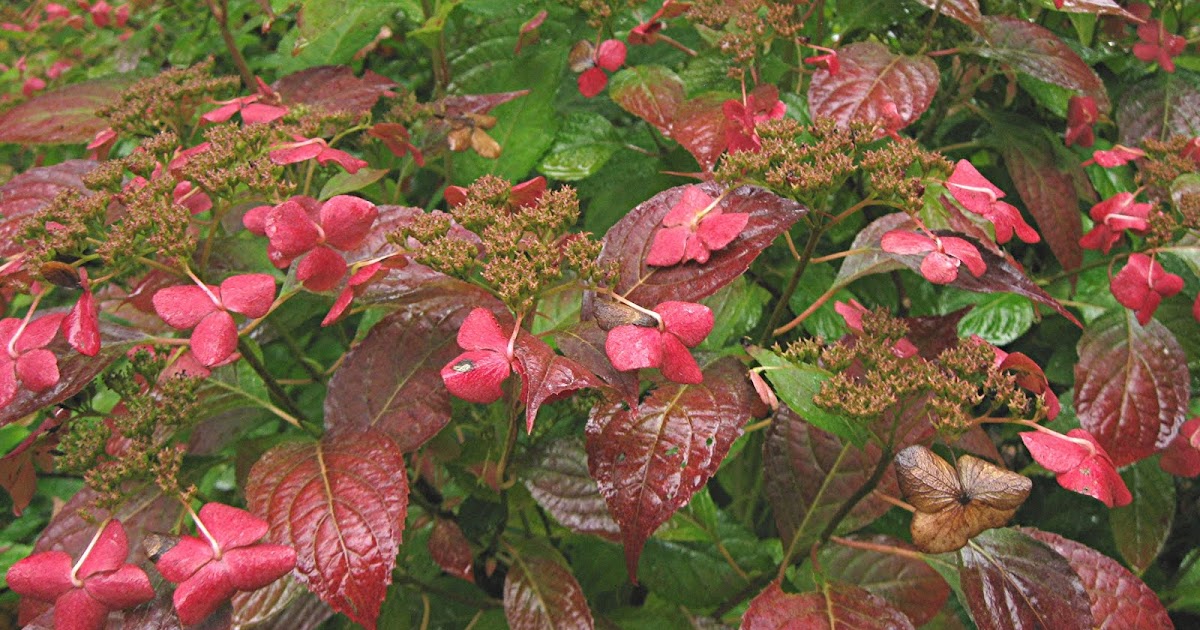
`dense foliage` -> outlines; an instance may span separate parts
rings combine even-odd
[[[1,600],[25,628],[540,628],[1152,628],[1191,627],[1200,615],[1200,393],[1200,4],[1183,0],[1137,4],[1106,0],[757,0],[513,2],[509,0],[212,0],[36,2],[0,6],[0,472],[8,509],[0,521]]]

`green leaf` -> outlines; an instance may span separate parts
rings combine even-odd
[[[1133,496],[1133,502],[1127,506],[1113,509],[1109,513],[1113,535],[1120,553],[1136,574],[1141,575],[1152,565],[1160,553],[1169,534],[1174,519],[1176,506],[1174,481],[1172,476],[1161,470],[1157,457],[1143,460],[1122,470],[1122,476]]]
[[[360,168],[355,174],[340,171],[329,179],[322,188],[318,199],[323,201],[333,197],[363,189],[381,179],[388,173],[390,169]]]
[[[751,331],[757,324],[771,296],[767,290],[747,280],[744,275],[739,277],[715,294],[701,301],[712,310],[715,324],[713,329],[700,347],[701,349],[716,350],[724,349]]]
[[[974,334],[995,345],[1000,346],[1006,345],[1014,341],[1030,329],[1034,322],[1034,311],[1031,301],[1023,297],[1010,294],[992,294],[986,295],[963,292],[954,294],[947,293],[942,303],[944,312],[951,312],[972,303],[975,307],[958,322],[959,337],[968,337]]]
[[[845,289],[839,289],[834,295],[808,317],[804,321],[802,325],[806,331],[813,335],[831,341],[839,339],[848,331],[843,318],[835,311],[835,304],[838,300],[845,302],[855,298],[854,294]],[[790,310],[797,315],[801,314],[823,295],[835,282],[835,273],[829,265],[812,265],[807,268],[803,278],[789,301]]]
[[[319,65],[342,65],[352,61],[354,54],[373,41],[380,28],[389,21],[392,15],[397,9],[396,3],[390,0],[367,0],[349,3],[336,0],[302,0],[301,5],[303,18],[302,27],[281,41],[276,58],[280,75]]]
[[[431,49],[437,47],[449,16],[460,4],[462,0],[439,0],[435,11],[424,23],[421,27],[408,32],[408,36],[422,43]]]
[[[615,128],[605,117],[590,112],[574,112],[567,116],[552,145],[538,167],[540,171],[549,177],[564,181],[578,181],[589,177],[598,172],[621,147]]]
[[[831,373],[815,366],[791,362],[770,350],[755,347],[749,352],[761,365],[771,368],[763,372],[774,388],[778,397],[802,418],[813,425],[861,447],[866,444],[869,434],[867,428],[843,416],[831,413],[816,405],[812,400],[820,389],[821,383],[831,377]]]

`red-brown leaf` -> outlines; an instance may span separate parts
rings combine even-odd
[[[703,171],[711,171],[721,154],[727,149],[726,134],[727,120],[722,109],[722,104],[726,99],[720,95],[708,94],[687,100],[678,107],[674,118],[665,134],[674,139],[694,157]]]
[[[960,551],[960,578],[968,609],[980,630],[1003,630],[1015,628],[1095,628],[1087,595],[1082,583],[1065,558],[1041,543],[1013,529],[993,529],[982,533]]]
[[[615,369],[608,357],[605,348],[607,333],[599,328],[596,322],[588,320],[553,333],[557,347],[568,357],[589,369],[609,386],[630,406],[636,405],[639,389],[639,382],[636,371],[622,372]]]
[[[939,76],[936,64],[926,56],[912,57],[895,55],[883,44],[868,41],[851,44],[838,49],[841,69],[834,75],[826,69],[819,69],[814,73],[808,92],[809,107],[812,117],[831,117],[843,126],[853,121],[878,124],[892,131],[905,127],[918,119],[930,105],[939,85]],[[895,106],[895,113],[887,112],[889,104]]]
[[[665,133],[669,130],[685,97],[684,83],[675,73],[665,67],[654,65],[627,68],[613,75],[609,85],[609,96],[617,104],[627,111],[641,118]]]
[[[1088,13],[1096,15],[1112,15],[1119,16],[1132,21],[1142,21],[1112,0],[1062,0],[1062,6],[1056,10],[1064,12],[1079,13]]]
[[[615,290],[635,302],[651,308],[659,303],[670,300],[694,302],[712,294],[745,272],[756,257],[796,221],[807,213],[807,209],[793,201],[785,199],[759,188],[744,186],[731,191],[718,206],[723,213],[749,213],[749,221],[739,236],[723,249],[713,252],[707,263],[701,265],[694,262],[668,267],[653,267],[645,262],[657,230],[663,219],[679,200],[687,186],[680,186],[663,191],[634,208],[608,231],[599,260],[600,264],[617,263],[618,275]],[[722,189],[717,183],[707,182],[698,185],[703,192],[715,198],[721,195]]]
[[[1065,558],[1080,579],[1089,599],[1095,627],[1104,629],[1153,630],[1171,630],[1174,626],[1156,593],[1137,577],[1116,561],[1081,543],[1065,538],[1060,535],[1031,528],[1021,528],[1022,532],[1045,544]]]
[[[592,411],[586,428],[589,472],[597,482],[611,513],[621,529],[628,572],[636,580],[637,564],[646,539],[701,488],[715,472],[750,415],[749,399],[754,395],[741,363],[727,357],[704,370],[704,383],[697,385],[665,384],[652,391],[637,409],[630,409],[620,402],[600,402]]]
[[[24,250],[15,238],[25,220],[50,203],[60,192],[67,191],[83,192],[87,190],[81,178],[97,166],[97,162],[86,160],[69,160],[49,167],[36,167],[16,176],[0,187],[0,257],[9,257]]]
[[[504,608],[509,627],[515,630],[575,629],[588,630],[594,627],[594,621],[582,589],[560,554],[543,541],[532,539],[511,550],[513,559],[506,576],[504,588]]]
[[[982,14],[977,0],[916,0],[921,4],[931,9],[937,10],[942,14],[959,21],[977,31],[982,28]]]
[[[354,76],[354,71],[348,66],[318,66],[290,74],[279,79],[272,86],[281,96],[285,105],[301,104],[333,111],[345,111],[358,115],[369,113],[380,97],[390,94],[389,89],[397,85],[394,81],[368,70],[360,78]]]
[[[609,513],[603,497],[596,483],[589,474],[587,456],[582,439],[577,437],[567,437],[550,442],[534,453],[531,462],[522,468],[521,476],[526,487],[535,500],[562,525],[578,533],[598,535],[614,541],[620,541],[620,529]]]
[[[85,143],[91,140],[95,134],[108,126],[107,121],[96,116],[95,110],[116,100],[130,81],[117,77],[108,77],[73,84],[41,94],[12,108],[0,115],[0,143],[10,143],[28,145]]]
[[[324,438],[321,442],[292,442],[269,450],[253,467],[247,479],[246,493],[250,510],[271,523],[266,541],[293,547],[297,553],[296,572],[300,581],[331,607],[373,630],[395,565],[408,502],[407,474],[401,451],[386,434],[373,430],[360,433],[346,432]]]
[[[451,575],[474,583],[473,566],[473,554],[469,542],[458,525],[454,521],[446,519],[436,519],[429,538],[427,542],[427,546],[431,556],[441,569]]]
[[[914,626],[921,626],[934,617],[949,598],[950,588],[946,581],[925,562],[916,557],[892,554],[832,544],[824,547],[820,554],[820,564],[826,577],[833,580],[857,585],[888,602],[893,607],[907,616]],[[852,537],[853,539],[885,547],[892,547],[905,550],[916,550],[913,546],[903,541],[884,535]]]
[[[915,627],[906,616],[892,607],[883,599],[857,586],[832,582],[824,583],[821,591],[798,594],[784,593],[777,582],[773,582],[751,601],[742,619],[740,630],[901,630]]]
[[[781,407],[767,431],[763,448],[764,474],[764,493],[774,512],[777,528],[785,549],[805,550],[817,539],[847,497],[857,491],[869,478],[882,453],[873,442],[861,449],[809,424],[787,407]],[[855,506],[839,526],[842,531],[852,530],[868,524],[890,509],[889,504],[875,496],[867,496]],[[889,472],[885,477],[881,489],[892,496],[898,496],[894,473]]]
[[[1110,104],[1106,89],[1096,72],[1056,35],[1044,27],[1021,18],[1005,16],[983,16],[984,39],[971,51],[983,57],[1007,63],[1019,71],[1045,82],[1049,82],[1094,98],[1097,106],[1102,111],[1108,111]]]
[[[232,598],[233,614],[233,622],[236,628],[264,628],[268,627],[285,628],[292,630],[309,630],[318,626],[333,613],[328,607],[311,593],[292,576],[288,575],[257,591],[236,593]],[[266,626],[269,621],[272,625]]]
[[[1005,164],[1021,198],[1037,223],[1040,234],[1065,270],[1077,269],[1082,264],[1082,249],[1078,242],[1083,233],[1076,183],[1091,187],[1077,163],[1071,163],[1067,170],[1059,169],[1048,146],[1043,144],[1015,139],[1007,144],[1003,152]]]
[[[1166,447],[1187,417],[1190,388],[1186,356],[1183,349],[1170,331],[1155,319],[1142,327],[1130,311],[1123,311],[1094,322],[1086,329],[1078,345],[1079,361],[1075,367],[1076,389],[1075,405],[1081,426],[1092,434],[1111,456],[1115,465],[1121,467],[1149,456]]]
[[[448,96],[435,103],[435,108],[443,112],[448,116],[462,116],[466,114],[485,114],[500,105],[529,94],[529,89],[509,92],[482,94]]]
[[[375,428],[388,434],[404,452],[411,452],[438,433],[450,421],[450,398],[440,374],[440,369],[461,352],[455,341],[455,335],[464,318],[475,306],[490,305],[497,309],[503,309],[489,294],[469,284],[446,278],[447,287],[429,288],[414,299],[400,300],[400,309],[378,322],[364,340],[350,351],[330,381],[325,404],[325,424],[331,432],[355,432]]]
[[[1177,76],[1161,74],[1166,76],[1152,77],[1130,86],[1123,95],[1115,114],[1121,143],[1131,147],[1138,147],[1145,138],[1164,140],[1174,135],[1191,136],[1200,135],[1200,84],[1189,76],[1181,73]]]
[[[539,408],[543,403],[580,389],[599,387],[604,383],[587,368],[571,359],[557,354],[544,342],[534,336],[522,333],[518,336],[513,353],[522,382],[522,397],[526,405],[526,432],[532,432]]]

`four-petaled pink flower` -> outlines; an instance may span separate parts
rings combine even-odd
[[[1093,228],[1080,239],[1079,243],[1084,249],[1099,250],[1107,254],[1127,229],[1137,234],[1145,234],[1149,228],[1148,217],[1152,206],[1147,203],[1136,203],[1134,193],[1122,192],[1095,205],[1090,209],[1089,214],[1095,223]]]
[[[1164,452],[1160,460],[1160,465],[1163,470],[1174,475],[1184,477],[1195,477],[1200,474],[1200,417],[1195,417],[1184,423],[1175,437]]]
[[[268,313],[274,300],[275,279],[267,274],[246,274],[228,277],[219,286],[195,284],[167,287],[155,293],[152,300],[156,312],[168,325],[180,330],[194,329],[190,339],[190,348],[198,360],[206,367],[221,365],[234,359],[237,346],[238,330],[230,311],[252,318],[263,317]]]
[[[59,313],[43,316],[26,324],[22,318],[7,318],[0,320],[0,408],[6,406],[15,397],[20,385],[33,392],[45,391],[58,383],[60,377],[56,355],[45,348],[56,335],[66,315]]]
[[[602,42],[595,49],[591,57],[583,62],[585,68],[577,79],[578,87],[582,95],[587,98],[592,98],[599,94],[606,87],[608,80],[608,72],[615,72],[624,64],[627,53],[626,45],[618,40],[610,39]]]
[[[383,142],[386,147],[397,157],[402,157],[407,154],[411,153],[414,161],[418,166],[424,166],[425,162],[423,154],[418,147],[412,144],[410,135],[407,129],[401,123],[376,123],[367,133]]]
[[[368,166],[368,163],[345,152],[331,147],[323,138],[305,138],[301,136],[293,136],[296,142],[284,144],[269,153],[268,157],[272,163],[279,165],[287,165],[315,159],[323,166],[331,162],[336,163],[352,175],[362,168]]]
[[[1112,168],[1126,164],[1135,159],[1141,158],[1146,156],[1145,152],[1139,149],[1131,148],[1118,144],[1107,150],[1098,150],[1094,152],[1092,158],[1082,163],[1083,167],[1093,164],[1097,164],[1104,168]]]
[[[483,308],[475,308],[465,319],[457,334],[458,345],[466,351],[455,358],[442,368],[441,375],[447,388],[454,396],[470,402],[485,404],[497,401],[503,396],[502,383],[516,367],[510,337],[505,335],[492,312]]]
[[[1099,111],[1093,96],[1072,96],[1068,102],[1067,127],[1065,135],[1065,143],[1067,147],[1075,145],[1086,147],[1091,147],[1094,143],[1094,136],[1093,127],[1099,118]]]
[[[347,251],[358,247],[369,233],[378,215],[378,210],[375,205],[361,198],[345,195],[338,195],[319,205],[315,200],[305,197],[294,197],[275,207],[260,206],[245,214],[243,223],[251,232],[269,237],[268,256],[278,268],[286,268],[296,259],[302,257],[296,271],[297,278],[309,291],[328,291],[337,286],[347,269],[347,263],[336,250]]]
[[[159,558],[155,565],[165,579],[178,585],[173,596],[173,603],[181,623],[186,626],[201,622],[238,591],[252,591],[265,587],[293,570],[296,560],[295,550],[289,546],[257,543],[267,534],[269,527],[266,521],[246,511],[218,503],[208,503],[201,508],[196,519],[199,537],[183,535],[178,543]]]
[[[630,44],[639,45],[648,45],[657,42],[659,32],[664,29],[665,25],[662,20],[676,17],[688,11],[691,7],[691,2],[677,2],[673,0],[665,0],[660,8],[647,20],[630,30],[627,38]]]
[[[1091,434],[1082,429],[1073,429],[1064,435],[1046,429],[1019,433],[1034,460],[1047,469],[1055,473],[1058,481],[1063,488],[1096,498],[1110,508],[1128,505],[1132,497],[1125,483],[1117,472],[1112,459]]]
[[[617,370],[626,371],[644,368],[658,368],[666,378],[675,382],[689,384],[700,384],[703,380],[702,372],[688,349],[701,343],[712,330],[714,323],[713,312],[706,306],[695,303],[671,301],[660,303],[653,310],[658,320],[658,326],[643,326],[632,324],[618,326],[609,331],[606,340],[605,349],[611,363]]]
[[[1130,255],[1128,264],[1112,279],[1110,289],[1120,304],[1135,311],[1139,323],[1143,325],[1147,324],[1163,299],[1179,293],[1185,284],[1180,276],[1165,271],[1157,261],[1145,254],[1135,253]]]
[[[345,312],[354,298],[362,292],[369,283],[387,274],[389,269],[384,268],[383,262],[374,262],[364,266],[351,275],[347,282],[347,286],[341,291],[325,317],[321,323],[322,327],[329,326],[338,320]]]
[[[927,254],[920,265],[921,274],[928,280],[936,284],[949,284],[957,278],[959,265],[965,264],[972,275],[980,278],[986,271],[986,264],[976,246],[962,238],[947,236],[931,236],[903,230],[894,230],[882,235],[881,248],[886,252],[903,255]]]
[[[995,226],[996,243],[1004,244],[1009,241],[1015,233],[1024,242],[1035,243],[1040,241],[1040,237],[1035,230],[1024,221],[1019,211],[1013,206],[1000,200],[1006,194],[981,175],[968,160],[960,160],[946,183],[947,188],[955,200],[969,211],[983,216]]]
[[[7,572],[7,583],[11,589],[25,597],[54,604],[54,627],[60,630],[100,630],[107,627],[109,612],[133,607],[155,599],[155,593],[145,572],[134,564],[127,564],[128,546],[125,532],[119,521],[113,520],[97,533],[78,564],[73,565],[71,556],[59,550],[38,553],[16,562]]]
[[[1139,59],[1145,62],[1157,62],[1167,73],[1173,73],[1176,68],[1172,58],[1181,54],[1187,45],[1186,39],[1181,36],[1166,32],[1164,26],[1160,20],[1152,19],[1146,21],[1137,27],[1137,34],[1140,41],[1133,46],[1133,54]]]
[[[215,123],[228,121],[235,113],[240,112],[243,122],[247,125],[268,123],[280,119],[288,112],[288,108],[278,104],[280,96],[260,79],[256,77],[258,92],[252,95],[219,102],[220,107],[205,114],[200,117],[201,123]]]
[[[748,94],[743,93],[743,100],[730,99],[724,102],[722,110],[727,123],[725,129],[725,138],[729,152],[745,151],[756,152],[761,150],[762,144],[756,130],[756,125],[770,120],[783,118],[786,112],[786,106],[778,97],[778,90],[774,85],[761,84]]]
[[[693,260],[703,265],[708,261],[712,252],[728,246],[745,228],[749,219],[749,213],[723,213],[719,206],[719,199],[714,199],[697,186],[687,186],[680,199],[662,220],[662,226],[656,233],[646,259],[647,264],[654,266],[672,266]]]

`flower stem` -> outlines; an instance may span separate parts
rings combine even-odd
[[[270,393],[284,410],[300,422],[300,426],[315,437],[320,438],[322,431],[312,423],[290,398],[279,383],[252,351],[247,341],[239,336],[238,343],[238,349],[246,363],[261,377]]]
[[[768,340],[781,333],[775,330],[775,326],[781,318],[791,299],[824,231],[814,227],[811,232],[798,261],[797,266],[768,319],[758,345],[765,345]]]

